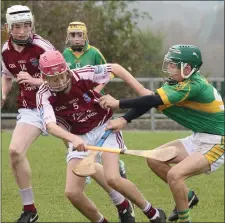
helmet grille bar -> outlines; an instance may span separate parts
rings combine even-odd
[[[27,13],[31,11],[29,10],[23,10],[25,11],[20,11],[9,13],[10,15],[22,13]]]

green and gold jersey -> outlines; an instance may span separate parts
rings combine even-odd
[[[63,53],[64,58],[70,69],[74,69],[81,68],[87,65],[97,65],[106,64],[106,61],[104,57],[98,49],[86,43],[83,52],[73,52],[73,51],[70,47],[65,49]],[[115,76],[111,73],[110,79],[113,79],[114,77]],[[104,89],[100,92],[103,94],[104,94]]]
[[[105,58],[104,57],[98,49],[88,44],[87,43],[84,49],[84,52],[81,53],[77,52],[73,52],[73,51],[70,47],[65,49],[63,53],[63,55],[70,69],[74,69],[83,67],[87,65],[96,65],[105,64],[106,62]]]
[[[171,85],[165,83],[161,88],[157,89],[157,93],[163,101],[164,105],[159,106],[159,110],[163,112],[168,117],[185,127],[195,132],[202,132],[219,135],[224,135],[224,104],[220,95],[216,89],[198,72],[196,72],[188,79],[178,83],[179,84]]]

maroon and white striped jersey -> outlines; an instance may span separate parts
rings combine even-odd
[[[94,87],[98,85],[107,83],[110,79],[110,74],[112,70],[110,63],[105,65],[91,66],[87,66],[79,69],[71,70],[71,88],[68,93],[60,92],[55,93],[50,91],[48,86],[43,84],[39,89],[37,93],[37,107],[39,110],[44,121],[45,126],[51,122],[60,123],[64,126],[74,134],[82,135],[90,131],[94,128],[101,125],[107,121],[108,119],[112,117],[112,109],[102,109],[99,104],[99,99],[101,95],[93,90]]]
[[[47,51],[51,50],[55,50],[51,43],[39,36],[35,34],[33,37],[33,41],[31,44],[27,44],[24,49],[20,52],[16,51],[13,47],[10,39],[3,44],[2,53],[2,76],[9,78],[16,78],[19,72],[22,71],[28,72],[32,77],[36,78],[40,78],[39,61],[40,55]],[[38,91],[38,87],[29,85],[24,83],[19,85],[19,94],[17,100],[17,104],[18,108],[36,108],[36,92]]]

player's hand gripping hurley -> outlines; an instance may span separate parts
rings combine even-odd
[[[95,159],[98,152],[99,151],[95,150],[86,157],[72,170],[74,174],[78,176],[85,177],[90,176],[96,173],[95,166]],[[104,143],[106,139],[112,131],[113,130],[107,130],[98,142],[97,145],[98,148],[100,148]]]

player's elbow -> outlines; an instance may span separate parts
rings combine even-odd
[[[46,126],[48,133],[53,134],[54,134],[54,131],[56,123],[52,122],[51,122],[46,125]]]
[[[112,73],[116,75],[117,76],[118,72],[119,74],[122,68],[122,66],[116,63],[114,63],[110,66],[112,66]]]

